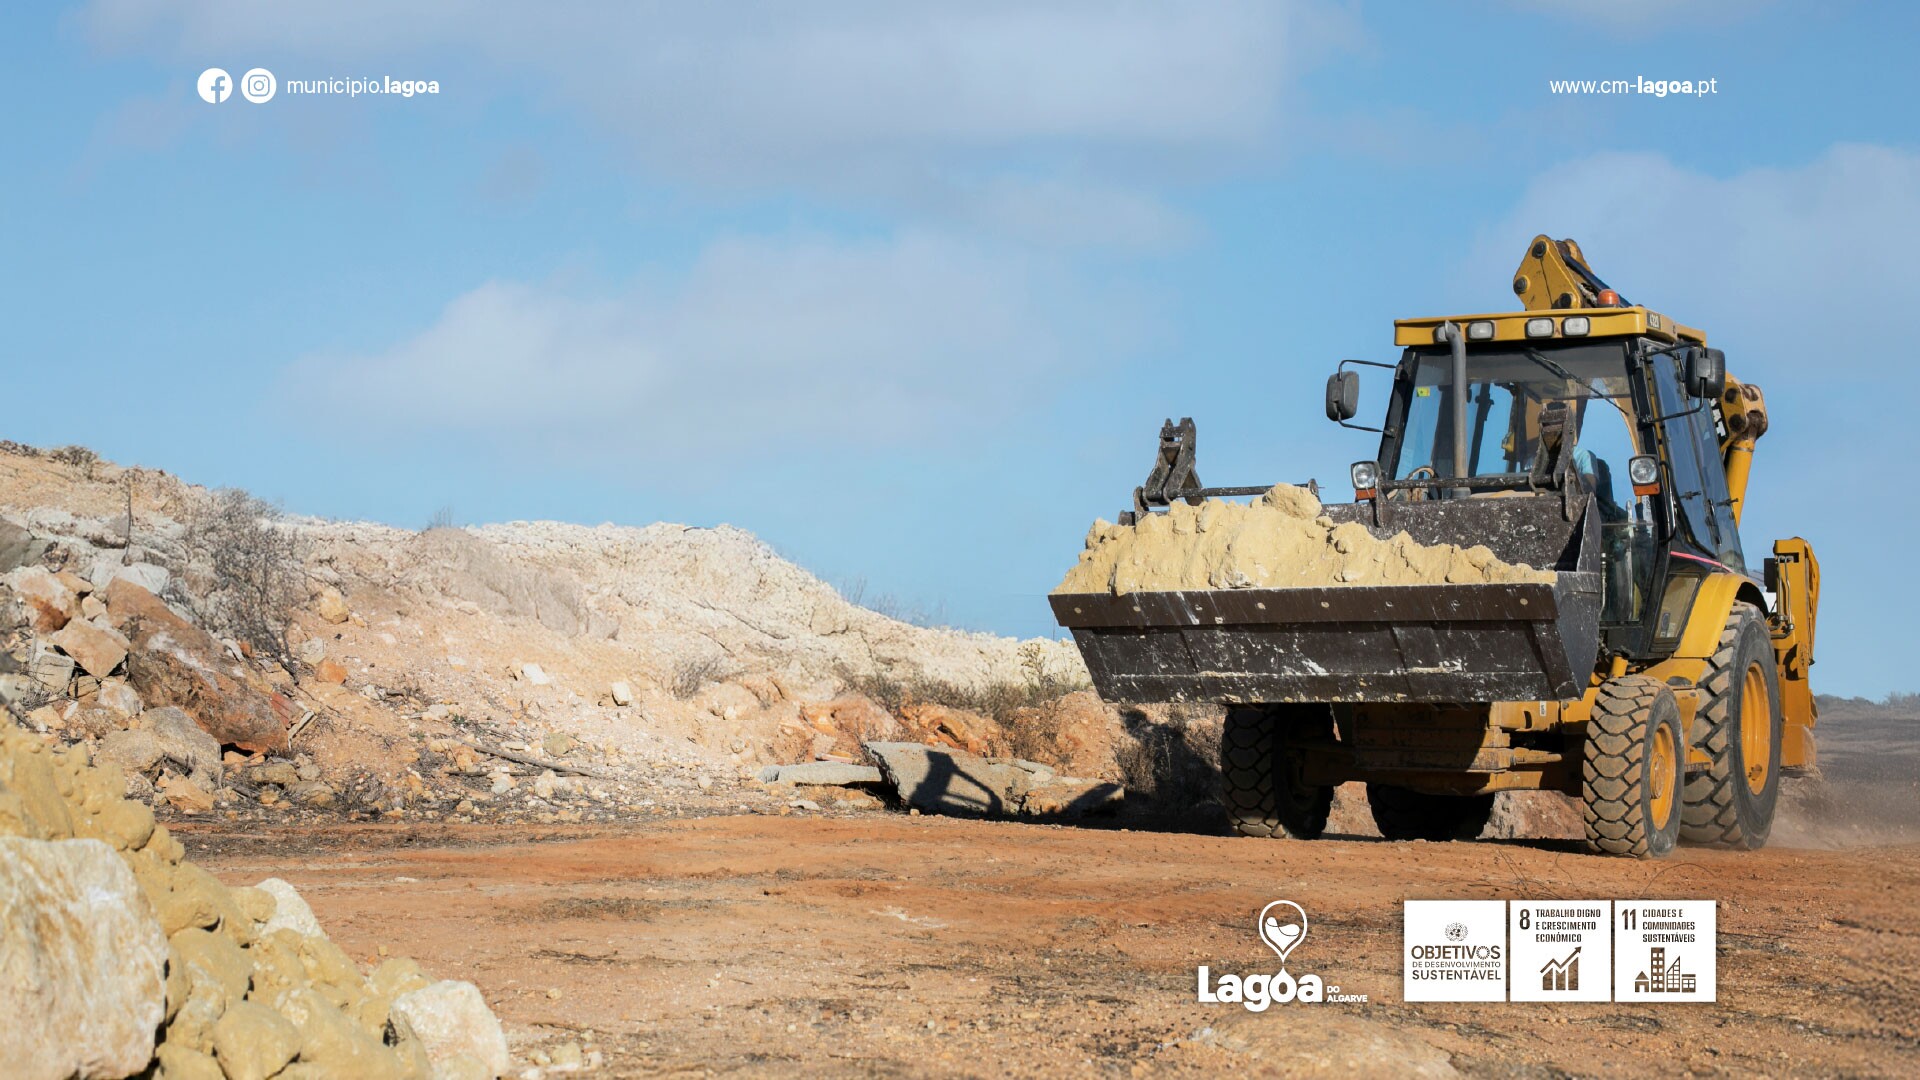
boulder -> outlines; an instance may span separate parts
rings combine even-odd
[[[46,841],[0,836],[0,996],[0,1056],[8,1076],[21,1078],[120,1077],[142,1072],[154,1054],[156,1030],[164,1017],[167,941],[128,865],[106,844],[94,839]]]
[[[408,1044],[416,1044],[423,1050],[436,1078],[481,1075],[494,1078],[506,1072],[509,1062],[506,1040],[498,1020],[487,1007],[478,989],[471,982],[444,980],[394,998],[388,1019],[396,1045],[404,1051]]]
[[[1001,816],[1014,814],[1030,783],[1032,774],[1014,765],[994,762],[956,749],[913,743],[869,742],[862,745],[877,763],[886,783],[894,788],[903,804],[927,812],[966,816]]]
[[[308,638],[295,647],[294,654],[298,660],[310,666],[316,666],[327,657],[327,648],[324,639],[318,638]]]
[[[267,878],[253,887],[271,896],[274,902],[273,913],[261,929],[262,936],[283,929],[292,930],[304,936],[324,936],[321,928],[306,901],[290,883],[278,878]]]
[[[20,674],[0,674],[0,707],[39,697],[43,689],[36,679],[28,675]]]
[[[51,546],[51,541],[35,539],[29,530],[12,521],[0,520],[0,573],[6,573],[20,567],[37,564]]]
[[[150,592],[123,578],[108,586],[107,601],[112,625],[130,641],[129,682],[149,706],[174,705],[187,710],[218,742],[250,751],[279,751],[286,746],[286,727],[273,706],[273,690],[265,681],[234,660],[209,635],[179,617]]]
[[[633,701],[633,694],[630,684],[625,681],[614,681],[610,687],[610,696],[614,705],[620,707],[632,706]]]
[[[163,798],[176,809],[184,813],[206,813],[214,810],[215,800],[212,794],[190,779],[168,775],[159,783],[158,790]]]
[[[539,664],[527,663],[520,666],[520,678],[533,686],[544,686],[551,685],[552,679]]]
[[[99,742],[93,758],[98,765],[116,767],[128,774],[144,774],[153,769],[164,757],[164,752],[154,732],[146,728],[109,732]]]
[[[70,706],[65,717],[64,726],[68,732],[99,738],[127,729],[129,718],[124,714],[98,704],[97,696],[92,703],[82,703]]]
[[[104,680],[95,701],[100,705],[128,717],[138,715],[145,707],[138,694],[124,679],[110,678]]]
[[[213,1027],[214,1052],[219,1064],[229,1080],[267,1080],[290,1063],[301,1048],[301,1034],[290,1021],[266,1006],[252,1001],[238,1001],[230,1005]]]
[[[344,666],[336,661],[329,659],[323,659],[315,667],[315,677],[321,682],[336,685],[343,685],[348,677],[348,673]]]
[[[136,563],[115,567],[109,575],[106,583],[102,588],[110,587],[113,581],[127,581],[157,596],[163,593],[170,581],[170,572],[162,567],[147,563]]]
[[[342,624],[348,621],[351,614],[349,606],[341,591],[333,586],[325,586],[315,599],[315,612],[328,624]]]
[[[904,706],[901,710],[902,721],[909,732],[927,742],[948,745],[971,754],[984,755],[992,752],[1001,739],[998,725],[991,718],[965,710],[932,703],[917,703]]]
[[[323,781],[311,781],[301,780],[285,787],[286,796],[295,803],[322,809],[332,807],[337,801],[337,792],[331,785]]]
[[[8,574],[7,580],[28,611],[30,624],[37,633],[52,633],[65,625],[79,613],[79,595],[56,575],[40,566],[30,566],[17,569]]]
[[[763,782],[824,786],[848,786],[883,782],[880,769],[871,766],[834,762],[819,761],[799,764],[767,766],[759,776]]]
[[[43,640],[36,643],[29,664],[29,675],[44,688],[57,692],[64,692],[74,673],[76,665],[72,658],[52,647],[49,642]]]
[[[219,743],[196,723],[184,710],[173,706],[165,706],[146,713],[147,726],[153,733],[164,756],[184,769],[196,785],[210,790],[218,787],[223,773]]]
[[[88,674],[103,679],[112,673],[126,659],[129,641],[115,629],[101,628],[76,618],[49,636],[50,642],[75,661]]]

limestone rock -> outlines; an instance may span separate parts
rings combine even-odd
[[[810,762],[790,765],[773,765],[761,770],[760,779],[765,782],[789,783],[798,785],[841,786],[878,783],[882,781],[881,771],[876,767],[836,762]]]
[[[43,567],[30,566],[16,569],[6,579],[28,610],[30,624],[37,633],[51,633],[63,627],[79,613],[79,596],[71,587]]]
[[[38,563],[51,545],[51,541],[35,539],[30,531],[20,525],[10,521],[0,520],[0,573],[7,573],[17,568]]]
[[[1000,816],[1013,814],[1030,783],[1032,774],[1014,765],[997,763],[954,749],[913,743],[870,742],[863,745],[904,804],[926,812],[970,816]]]
[[[472,1066],[478,1065],[483,1076],[495,1077],[505,1073],[509,1063],[507,1046],[501,1026],[471,982],[444,980],[427,987],[401,994],[393,1001],[389,1022],[397,1044],[418,1043],[431,1063],[435,1078],[471,1075]]]
[[[629,683],[623,680],[613,682],[610,687],[610,697],[614,705],[621,707],[631,706],[633,702],[633,692]]]
[[[338,588],[326,585],[320,592],[315,602],[315,611],[325,621],[330,624],[342,624],[349,620],[351,612],[346,600]]]
[[[166,758],[178,764],[187,771],[194,783],[210,790],[218,787],[223,773],[220,746],[217,740],[205,731],[182,709],[171,705],[149,711],[146,715],[147,723]]]
[[[98,678],[106,678],[126,659],[129,644],[126,638],[115,630],[101,628],[79,619],[74,619],[49,636],[49,641],[76,662],[81,669]]]
[[[97,840],[42,841],[0,836],[0,1017],[0,1056],[8,1075],[28,1080],[74,1076],[119,1077],[143,1071],[152,1055],[165,1007],[166,940],[128,866],[108,845]]]
[[[144,705],[137,692],[122,678],[106,678],[103,682],[96,699],[98,704],[128,717],[138,715],[143,710]]]
[[[222,744],[233,744],[250,751],[278,751],[286,746],[286,728],[273,705],[273,689],[233,659],[208,635],[172,612],[155,595],[125,579],[113,581],[106,592],[112,626],[126,635],[138,662],[130,665],[130,682],[148,706],[175,705],[185,709]]]
[[[277,1073],[291,1061],[301,1048],[301,1034],[290,1021],[264,1005],[249,1001],[239,1001],[230,1005],[213,1027],[215,1056],[229,1080],[265,1080]]]
[[[56,692],[64,692],[73,676],[76,666],[72,658],[52,648],[48,641],[37,642],[29,663],[29,676],[42,686]]]
[[[333,806],[337,802],[338,792],[329,784],[323,781],[311,781],[301,780],[285,787],[286,795],[292,801],[299,804],[323,809]]]
[[[101,739],[95,752],[95,759],[100,765],[115,767],[129,774],[144,774],[155,767],[165,754],[155,733],[145,728],[111,732]]]
[[[304,936],[323,936],[323,932],[306,901],[290,883],[278,878],[267,878],[253,887],[271,896],[275,904],[272,916],[266,920],[262,931],[263,935],[282,929],[292,930]]]
[[[110,587],[113,581],[125,580],[155,595],[160,595],[166,588],[170,580],[170,572],[162,567],[147,563],[135,563],[112,567],[105,583],[99,585],[103,589]]]
[[[977,755],[989,754],[1003,741],[999,726],[992,718],[966,710],[933,703],[913,703],[901,708],[902,722],[911,735],[928,742],[946,745]]]
[[[216,803],[212,794],[188,778],[168,776],[156,785],[163,798],[176,809],[186,813],[207,813],[214,809]]]

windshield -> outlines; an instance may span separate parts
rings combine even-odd
[[[1575,462],[1608,512],[1620,513],[1631,500],[1626,477],[1626,462],[1638,451],[1625,349],[1616,343],[1571,347],[1470,349],[1468,354],[1467,421],[1467,476],[1487,476],[1530,472],[1538,449],[1540,413],[1551,402],[1565,401],[1578,431]],[[1454,477],[1451,359],[1444,351],[1419,355],[1403,424],[1394,477],[1400,479]]]

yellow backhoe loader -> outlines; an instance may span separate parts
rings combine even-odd
[[[1556,571],[1552,582],[1055,594],[1055,618],[1071,631],[1103,698],[1117,702],[1213,701],[1229,705],[1222,741],[1223,799],[1233,830],[1250,836],[1312,838],[1324,831],[1334,785],[1364,780],[1374,821],[1387,838],[1443,840],[1478,835],[1500,790],[1556,789],[1581,801],[1591,850],[1640,857],[1664,856],[1680,841],[1757,849],[1770,835],[1783,773],[1814,766],[1816,709],[1809,685],[1820,578],[1811,545],[1799,538],[1776,541],[1759,577],[1748,569],[1739,529],[1754,445],[1768,425],[1759,387],[1733,379],[1703,333],[1620,297],[1594,274],[1575,243],[1538,236],[1512,281],[1524,311],[1396,321],[1397,364],[1344,361],[1326,386],[1328,419],[1356,429],[1359,365],[1391,369],[1393,387],[1374,458],[1351,466],[1355,501],[1325,506],[1335,522],[1360,522],[1381,539],[1403,532],[1422,544],[1485,545],[1503,560]],[[1123,524],[1173,504],[1263,490],[1202,487],[1194,470],[1194,426],[1188,421],[1163,428],[1160,453]]]

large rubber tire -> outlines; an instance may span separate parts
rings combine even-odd
[[[1272,705],[1231,707],[1224,720],[1221,741],[1222,800],[1232,831],[1250,837],[1316,839],[1325,831],[1331,804],[1332,787],[1300,784],[1296,765],[1282,746],[1282,733],[1294,725],[1311,725],[1319,732],[1331,730],[1331,715],[1325,706]]]
[[[1776,663],[1763,613],[1752,604],[1735,603],[1700,685],[1703,699],[1695,722],[1695,744],[1710,758],[1708,767],[1689,776],[1685,785],[1681,838],[1688,843],[1754,849],[1762,847],[1769,837],[1779,797],[1783,721]],[[1751,700],[1763,693],[1764,703]]]
[[[1680,833],[1686,740],[1680,724],[1679,708],[1670,688],[1655,678],[1630,674],[1608,680],[1601,688],[1586,727],[1582,766],[1582,799],[1587,847],[1592,851],[1643,858],[1662,857],[1672,852]]]
[[[1430,794],[1392,785],[1369,783],[1367,787],[1368,804],[1373,819],[1382,836],[1390,840],[1423,840],[1437,842],[1474,839],[1484,830],[1493,809],[1494,795],[1455,796]]]

